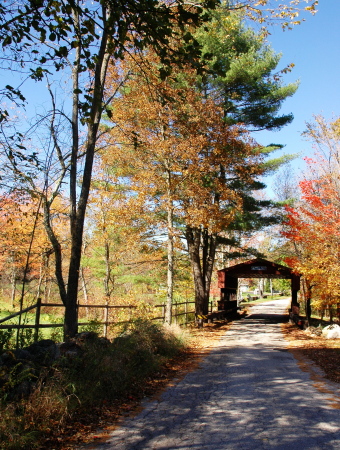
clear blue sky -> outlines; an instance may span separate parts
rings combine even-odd
[[[279,132],[266,132],[256,133],[255,137],[261,144],[278,143],[286,145],[283,153],[298,153],[302,155],[292,165],[297,176],[305,167],[303,156],[313,156],[314,152],[310,142],[306,141],[300,134],[306,129],[305,123],[313,120],[313,115],[321,114],[327,119],[340,115],[340,0],[319,0],[318,12],[314,16],[305,14],[306,21],[292,30],[283,32],[278,26],[271,29],[271,35],[267,38],[270,44],[275,51],[282,54],[280,69],[290,63],[295,63],[293,71],[284,77],[285,82],[300,80],[300,87],[294,96],[286,101],[281,111],[285,113],[293,112],[294,121]],[[270,188],[271,181],[267,180]]]

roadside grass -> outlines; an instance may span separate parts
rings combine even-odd
[[[271,296],[270,294],[267,294],[267,298],[259,298],[255,300],[251,300],[243,299],[241,303],[241,306],[250,306],[254,304],[264,303],[269,302],[276,300],[284,300],[288,298],[290,298],[290,296],[279,295],[275,295]]]
[[[0,351],[5,348],[14,348],[16,343],[17,333],[17,329],[0,329]],[[62,341],[63,331],[62,327],[41,328],[39,331],[39,339],[52,339],[56,341]],[[27,346],[33,342],[34,338],[34,328],[28,328],[20,331],[19,343],[20,347]],[[63,324],[63,317],[53,314],[46,314],[41,314],[40,322],[46,324]],[[35,314],[26,313],[21,320],[21,324],[30,325],[35,325]],[[3,325],[17,325],[19,322],[18,316],[1,324]],[[5,315],[3,310],[0,314],[0,319],[6,317],[13,312]]]
[[[0,426],[0,448],[11,450],[42,448],[50,448],[48,442],[56,443],[58,435],[78,414],[112,404],[127,396],[140,396],[144,389],[148,379],[156,373],[173,358],[186,348],[188,338],[186,332],[176,327],[166,327],[147,320],[137,320],[131,324],[117,337],[111,341],[99,337],[93,333],[81,346],[81,353],[73,357],[62,357],[50,367],[29,364],[22,370],[15,369],[22,361],[15,361],[14,353],[10,354],[15,363],[8,373],[1,374]],[[15,396],[15,388],[21,387],[24,383],[29,384],[28,395],[19,394]]]

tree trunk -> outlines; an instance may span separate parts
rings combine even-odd
[[[10,276],[11,282],[11,304],[13,310],[15,307],[15,303],[16,285],[16,269],[13,262],[13,267],[11,273],[11,278]]]
[[[186,237],[193,274],[195,291],[195,310],[196,316],[208,314],[209,304],[209,299],[211,280],[215,257],[216,249],[216,235],[210,235],[207,230],[196,227],[192,227],[186,226]]]
[[[78,299],[79,277],[82,243],[83,229],[85,214],[85,209],[84,211],[77,220],[72,230],[71,247],[71,254],[69,266],[67,292],[65,306],[64,329],[64,339],[66,340],[75,336],[78,331],[78,319],[77,315],[78,309],[77,305]]]
[[[37,291],[36,297],[37,299],[41,297],[41,292],[43,283],[45,276],[45,258],[43,254],[40,266],[39,274],[39,278],[38,282]]]
[[[49,271],[49,267],[50,255],[48,254],[46,255],[45,266],[44,286],[44,302],[46,303],[48,302],[50,297],[51,283]]]
[[[110,251],[110,245],[109,241],[106,240],[104,244],[105,256],[105,265],[106,269],[104,283],[104,293],[106,301],[109,305],[110,301],[110,300],[115,288],[115,276],[112,269],[113,264],[110,258],[111,258]]]
[[[304,299],[307,324],[309,327],[311,318],[312,312],[311,305],[312,289],[308,281],[304,278],[302,283]]]
[[[308,327],[310,324],[312,312],[311,305],[311,298],[309,295],[306,301],[306,316]]]
[[[195,297],[195,312],[196,316],[205,314],[204,301],[204,296],[205,292],[204,285],[204,281],[202,271],[200,256],[199,254],[200,250],[200,240],[201,234],[199,228],[194,228],[187,226],[186,229],[186,237],[188,248],[189,255],[191,263],[194,281]]]
[[[67,290],[65,302],[64,337],[66,339],[74,337],[78,330],[77,309],[80,262],[81,263],[83,233],[85,217],[91,183],[94,156],[99,126],[103,109],[103,95],[107,69],[110,55],[107,50],[107,46],[110,39],[106,31],[103,31],[100,48],[96,61],[94,72],[94,80],[91,98],[91,106],[88,118],[87,138],[85,148],[85,160],[80,192],[79,198],[77,202],[78,166],[77,166],[79,154],[79,96],[78,83],[80,72],[80,57],[76,56],[73,68],[73,100],[72,123],[72,152],[70,170],[70,201],[71,209],[70,220],[71,242],[71,252],[68,275]]]
[[[259,292],[259,296],[262,300],[264,293],[264,280],[263,278],[259,278],[258,281],[258,288]]]
[[[84,269],[81,265],[80,271],[80,275],[82,284],[82,288],[83,292],[84,300],[85,305],[88,305],[88,294],[86,282],[84,273]],[[87,319],[89,316],[89,308],[87,307],[85,309],[85,313]]]
[[[167,231],[168,235],[167,248],[167,293],[165,313],[165,323],[170,325],[172,321],[172,312],[173,296],[174,274],[174,247],[173,224],[173,206],[171,198],[171,174],[168,170],[168,190],[167,194],[168,198],[167,213]]]
[[[78,307],[77,303],[68,303],[67,307],[65,307],[64,324],[64,340],[68,340],[76,335],[78,331]]]

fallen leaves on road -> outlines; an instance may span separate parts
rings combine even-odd
[[[326,378],[336,383],[340,383],[340,340],[332,339],[326,339],[321,336],[311,336],[307,334],[302,330],[291,324],[287,323],[283,325],[283,330],[286,338],[289,342],[289,347],[297,351],[302,355],[310,359],[324,371]]]

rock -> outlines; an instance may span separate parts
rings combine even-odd
[[[74,340],[79,346],[83,348],[84,345],[95,343],[106,347],[111,343],[110,340],[104,337],[99,337],[97,333],[90,331],[85,331],[87,332],[82,332],[77,334],[74,339]]]
[[[14,354],[10,355],[9,351],[7,354],[8,358],[5,357],[5,363],[3,359],[4,354],[2,355],[0,369],[0,382],[1,394],[5,396],[7,401],[17,401],[28,396],[34,389],[39,372],[34,363],[34,362],[27,360],[18,360],[14,358]]]
[[[326,338],[327,339],[340,339],[340,326],[336,324],[331,324],[323,329],[322,332],[322,336]]]
[[[84,332],[78,333],[75,337],[75,342],[79,345],[83,344],[87,342],[92,342],[99,338],[98,337],[97,333],[96,333],[92,331],[86,331]]]
[[[40,364],[47,365],[51,365],[60,355],[58,347],[54,341],[49,339],[45,339],[34,343],[23,349],[31,354],[31,359],[36,362]]]
[[[19,400],[23,398],[27,398],[33,391],[36,383],[28,379],[23,381],[19,384],[13,389],[8,397],[8,399],[15,400]]]
[[[7,399],[17,401],[23,398],[27,398],[34,389],[38,380],[46,377],[49,373],[53,373],[53,367],[55,364],[64,365],[72,364],[73,360],[80,356],[86,355],[87,349],[94,345],[95,349],[99,347],[107,347],[111,342],[107,339],[99,336],[93,332],[84,332],[78,334],[75,338],[67,342],[57,344],[53,340],[47,339],[36,342],[23,349],[3,351],[0,355],[0,391]]]
[[[306,328],[305,333],[311,336],[321,336],[322,334],[322,329],[319,327],[315,327],[311,326]]]
[[[6,366],[10,367],[15,365],[16,363],[16,359],[14,353],[10,351],[6,351],[0,355],[0,366]]]
[[[31,357],[34,356],[28,351],[24,349],[18,349],[14,351],[15,358],[18,360],[30,360],[35,359]]]
[[[104,347],[108,347],[111,343],[111,341],[107,338],[103,337],[99,337],[98,340],[99,343]]]
[[[60,354],[61,356],[70,357],[74,357],[79,356],[82,354],[82,350],[80,346],[75,342],[73,341],[68,341],[70,342],[65,342],[60,344],[59,347]]]
[[[333,329],[328,331],[326,338],[329,339],[340,339],[340,328],[338,329]]]

